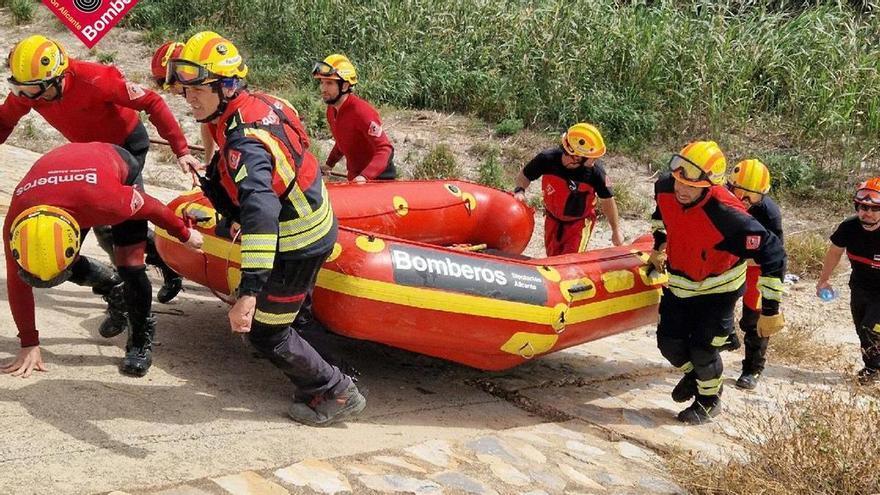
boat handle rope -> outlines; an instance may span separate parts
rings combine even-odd
[[[525,344],[518,349],[519,356],[527,360],[531,359],[536,355],[535,351],[530,342],[526,342]],[[524,352],[528,349],[530,353]]]
[[[471,210],[468,201],[462,199],[462,201],[445,205],[429,207],[404,207],[400,208],[409,211],[433,211],[456,207],[460,205],[464,204],[470,213]],[[397,209],[390,209],[392,210],[383,211],[376,213],[357,216],[337,216],[341,220],[360,219],[370,218],[396,214]]]
[[[186,203],[182,207],[181,212],[188,227],[195,228],[195,224],[205,220],[188,214],[189,207],[198,201],[194,199]],[[213,295],[230,306],[235,303],[235,299],[230,296],[217,292],[214,287],[208,287]],[[230,259],[236,241],[240,235],[240,229],[233,238],[228,252],[226,258],[226,263],[225,272],[228,274]],[[208,254],[203,251],[201,253],[203,261],[203,274],[206,281],[208,281]]]

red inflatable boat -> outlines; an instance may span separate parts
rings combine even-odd
[[[646,253],[652,245],[648,235],[631,245],[536,260],[520,255],[534,230],[534,212],[507,193],[464,181],[400,181],[377,183],[328,185],[328,191],[340,224],[338,241],[319,275],[314,295],[314,313],[331,331],[354,338],[377,342],[489,370],[507,369],[533,357],[655,322],[663,278],[646,273]],[[165,232],[157,228],[157,245],[162,256],[178,273],[219,293],[230,295],[240,280],[238,244],[217,228],[214,211],[199,191],[179,197],[169,205],[179,214],[203,219],[198,225],[205,238],[204,255],[189,251]]]

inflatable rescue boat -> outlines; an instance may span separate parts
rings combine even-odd
[[[534,212],[507,193],[464,181],[396,181],[361,184],[328,184],[331,202],[340,222],[339,238],[318,277],[314,298],[314,314],[330,331],[353,338],[368,340],[488,370],[507,369],[535,357],[654,322],[664,277],[645,269],[652,240],[648,234],[630,245],[535,260],[522,255],[534,228]],[[194,218],[204,237],[203,255],[189,250],[164,231],[157,229],[157,248],[168,264],[181,275],[213,290],[221,299],[233,293],[240,278],[240,245],[218,221],[209,201],[198,191],[177,198],[168,205],[180,216]]]

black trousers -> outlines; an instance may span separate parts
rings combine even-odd
[[[726,343],[728,336],[733,329],[735,304],[742,294],[742,290],[732,292],[684,298],[680,298],[664,287],[659,309],[659,319],[657,335],[657,345],[662,355],[674,366],[686,373],[693,373],[696,378],[699,396],[716,397],[720,394],[723,365],[718,349]]]
[[[309,258],[294,260],[283,260],[276,258],[274,266],[266,285],[257,297],[257,303],[249,337],[251,344],[265,356],[293,382],[299,395],[315,396],[329,393],[334,395],[342,392],[352,383],[351,378],[342,373],[339,368],[330,364],[305,340],[291,327],[307,295],[314,286],[318,272],[329,252]]]
[[[863,360],[865,367],[880,370],[880,291],[873,291],[851,286],[851,297],[850,306],[853,319],[860,342]]]
[[[760,316],[760,311],[756,311],[744,306],[742,316],[739,322],[739,327],[744,333],[745,358],[742,362],[742,369],[744,374],[758,374],[763,372],[766,362],[766,353],[769,341],[769,338],[763,338],[758,335],[757,328],[757,323]]]

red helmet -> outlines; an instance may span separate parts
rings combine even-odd
[[[880,177],[876,177],[867,180],[859,184],[854,195],[854,202],[857,204],[862,204],[874,206],[880,206]]]
[[[154,54],[151,61],[151,70],[152,76],[157,85],[164,88],[173,82],[169,76],[168,69],[169,61],[175,58],[179,58],[185,45],[179,42],[169,41],[162,45]]]

